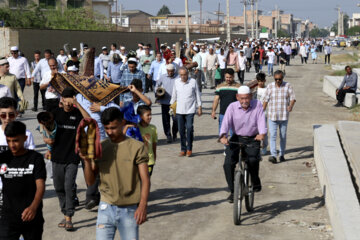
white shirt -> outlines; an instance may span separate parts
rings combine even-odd
[[[223,55],[219,54],[217,55],[218,61],[219,66],[220,64],[220,69],[225,69],[226,62],[223,60],[226,58],[225,54]]]
[[[42,79],[40,83],[40,86],[44,84],[46,84],[50,83],[52,77],[51,70],[45,73],[43,78]],[[45,93],[45,98],[48,99],[54,99],[59,98],[59,95],[55,92],[50,92],[49,89],[49,85]]]
[[[183,65],[183,63],[181,59],[179,58],[175,58],[173,62],[175,63],[180,67],[184,66]]]
[[[0,98],[5,97],[13,97],[8,87],[2,84],[0,84]]]
[[[144,55],[145,55],[145,50],[144,49],[142,50],[138,49],[136,50],[137,56],[137,57],[139,60],[141,56]]]
[[[111,50],[109,55],[111,56],[112,55],[115,53],[119,54],[120,56],[121,52],[117,49],[114,51],[115,50]]]
[[[244,56],[240,56],[240,55],[239,53],[238,60],[239,67],[241,71],[245,70],[246,66],[247,58]]]
[[[200,65],[202,65],[201,68],[207,67],[205,66],[206,56],[209,54],[205,52],[199,52],[198,54],[200,55],[202,60],[201,61],[202,64]]]
[[[268,63],[273,64],[274,63],[275,53],[272,51],[268,52],[266,53],[268,54],[266,54],[268,58]]]
[[[68,60],[68,56],[64,55],[60,55],[60,53],[57,57],[57,60],[61,62],[62,65],[65,65]]]
[[[31,132],[27,130],[26,129],[26,133],[27,139],[24,144],[24,147],[27,149],[34,150],[36,146],[35,145],[33,136]],[[0,126],[0,146],[8,146],[6,139],[6,137],[2,128]]]
[[[175,80],[175,81],[173,89],[172,96],[170,103],[171,105],[175,102],[177,102],[176,110],[176,114],[194,114],[196,111],[196,107],[200,107],[202,103],[199,88],[195,79],[191,78],[189,78],[187,82],[185,82],[181,81],[181,77]]]
[[[26,58],[21,56],[18,56],[18,58],[10,57],[7,59],[9,63],[10,69],[9,68],[10,73],[15,75],[17,79],[26,78],[30,78],[31,76],[29,64]]]

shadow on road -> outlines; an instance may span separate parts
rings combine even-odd
[[[255,207],[254,211],[249,213],[247,212],[243,214],[242,221],[242,225],[252,225],[260,223],[264,223],[270,220],[275,218],[284,212],[291,210],[298,210],[302,209],[304,211],[310,211],[322,207],[322,202],[324,198],[316,196],[312,198],[299,199],[286,201],[280,201],[259,206]],[[312,209],[303,209],[307,206],[311,205],[316,203],[320,203]],[[245,223],[245,221],[250,221],[251,219],[251,223]]]
[[[149,218],[155,218],[163,216],[170,215],[182,212],[189,211],[206,207],[219,204],[225,201],[225,199],[211,201],[209,198],[205,202],[195,201],[188,203],[183,202],[183,201],[200,196],[205,195],[212,194],[216,192],[222,191],[226,191],[226,188],[176,188],[174,189],[166,188],[163,189],[158,189],[153,192],[151,192],[149,200],[149,206],[148,210]],[[162,202],[160,203],[151,204],[151,201],[162,200]]]

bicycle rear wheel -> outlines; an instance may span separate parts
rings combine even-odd
[[[240,225],[241,214],[242,210],[242,204],[243,196],[244,184],[242,176],[240,171],[236,171],[234,185],[234,192],[233,219],[235,225]]]
[[[245,168],[244,172],[246,180],[245,187],[246,191],[245,198],[245,206],[247,211],[249,212],[253,211],[254,203],[254,196],[253,183],[251,177],[251,175],[247,168]]]

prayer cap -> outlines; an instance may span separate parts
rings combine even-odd
[[[242,86],[238,88],[238,92],[236,93],[241,94],[250,94],[251,92],[250,93],[250,88],[247,86]]]

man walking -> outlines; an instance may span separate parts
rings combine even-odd
[[[17,46],[13,46],[12,48],[11,46],[11,53],[12,57],[9,57],[8,60],[10,67],[10,73],[15,75],[21,87],[22,92],[23,92],[25,87],[26,81],[26,79],[30,79],[31,76],[30,71],[29,64],[26,58],[21,56],[19,56],[19,50]]]
[[[140,63],[142,67],[143,72],[145,73],[146,81],[145,89],[145,93],[149,92],[149,90],[153,90],[153,84],[151,78],[148,77],[149,75],[150,68],[152,63],[155,58],[154,56],[150,54],[150,50],[148,46],[144,46],[145,54],[140,57]]]
[[[201,98],[198,84],[195,79],[191,78],[189,80],[189,73],[186,68],[182,67],[179,71],[180,78],[176,79],[173,90],[171,99],[170,104],[177,102],[176,107],[176,115],[180,134],[181,144],[181,151],[179,156],[185,156],[190,157],[192,156],[193,136],[193,126],[194,116],[196,111],[196,107],[198,107],[197,111],[199,116],[202,116]]]
[[[81,156],[85,161],[84,174],[87,185],[92,186],[95,182],[97,175],[101,178],[99,187],[101,195],[101,201],[98,210],[98,214],[96,226],[96,239],[114,239],[117,228],[118,229],[122,240],[128,240],[139,239],[139,225],[146,222],[147,206],[150,184],[148,169],[148,154],[143,143],[128,137],[123,134],[123,129],[125,125],[124,117],[120,110],[116,108],[108,108],[102,113],[101,120],[109,138],[102,142],[102,158],[94,161]]]
[[[205,59],[204,70],[206,73],[206,85],[209,84],[211,89],[215,89],[215,75],[217,63],[217,56],[218,55],[214,54],[214,49],[211,47],[208,54],[206,54]]]
[[[280,137],[280,150],[279,154],[280,158],[280,162],[285,161],[284,154],[285,156],[286,141],[286,137],[289,114],[292,110],[296,101],[294,91],[290,83],[283,81],[284,77],[284,73],[278,69],[274,74],[274,79],[275,81],[268,85],[264,97],[263,107],[264,112],[269,105],[268,113],[268,117],[270,138],[270,151],[271,155],[268,160],[273,163],[277,163],[277,153],[276,146],[277,130],[279,127]]]
[[[0,84],[4,85],[8,87],[11,93],[12,97],[13,97],[17,96],[20,100],[24,101],[23,93],[22,93],[20,84],[19,83],[17,80],[15,75],[9,73],[9,63],[7,59],[3,58],[1,59],[0,60]]]
[[[38,109],[38,101],[39,91],[40,91],[42,102],[42,106],[44,110],[45,108],[45,94],[46,90],[40,90],[41,75],[39,71],[34,77],[33,79],[33,83],[34,101],[34,106],[32,109],[32,111],[36,112]],[[31,62],[31,68],[33,72],[40,60],[40,56],[41,52],[37,50],[34,53],[34,61]]]
[[[160,78],[156,83],[155,92],[156,92],[159,87],[161,87],[165,89],[165,94],[163,97],[159,98],[159,102],[161,105],[162,121],[164,132],[167,138],[167,143],[171,143],[171,142],[176,140],[177,136],[178,128],[178,123],[176,118],[173,114],[172,119],[173,121],[172,132],[170,132],[170,116],[169,112],[170,108],[170,101],[172,96],[174,84],[176,79],[175,68],[173,64],[169,64],[166,66],[167,70],[167,75],[163,74]]]
[[[332,53],[332,48],[329,44],[325,44],[324,52],[325,54],[325,64],[328,64],[326,63],[330,64],[330,57]]]
[[[345,68],[346,74],[342,82],[339,87],[336,91],[336,97],[338,102],[335,106],[334,104],[335,107],[339,107],[343,106],[343,102],[345,98],[346,93],[355,93],[357,89],[357,84],[358,78],[357,74],[352,72],[352,68],[350,66],[346,66]]]

